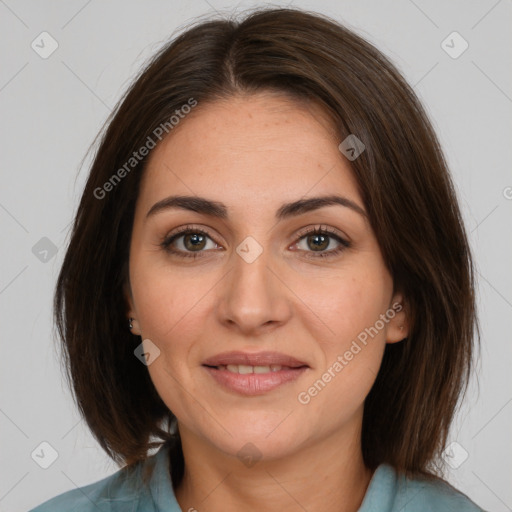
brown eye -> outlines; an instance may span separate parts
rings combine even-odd
[[[325,250],[329,246],[330,238],[331,237],[320,234],[316,234],[312,235],[308,235],[306,238],[308,242],[308,247],[315,251],[320,250]]]
[[[351,246],[350,242],[346,241],[342,237],[326,228],[316,228],[301,234],[299,240],[295,245],[300,251],[304,252],[306,257],[314,258],[323,257],[332,257],[338,255],[347,248]],[[303,240],[305,246],[301,247]],[[325,250],[330,246],[331,250]]]
[[[183,240],[183,244],[187,250],[194,251],[203,249],[205,245],[206,239],[205,235],[196,233],[192,233],[183,235],[182,234]]]
[[[219,246],[214,242],[207,232],[197,228],[186,227],[178,232],[167,236],[160,244],[164,250],[174,255],[182,257],[190,257],[194,258],[202,256],[204,252],[209,249],[218,249]],[[210,240],[210,247],[208,247],[208,243]]]

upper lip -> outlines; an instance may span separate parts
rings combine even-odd
[[[202,365],[210,366],[229,365],[266,366],[273,365],[288,366],[286,367],[296,368],[309,365],[291,356],[281,353],[268,351],[253,353],[238,351],[231,351],[218,354],[205,360]]]

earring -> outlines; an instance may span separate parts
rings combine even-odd
[[[130,317],[129,320],[129,328],[130,330],[133,329],[133,322],[132,324],[133,318]]]

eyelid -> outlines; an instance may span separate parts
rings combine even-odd
[[[296,241],[301,238],[316,231],[325,232],[339,237],[350,243],[349,237],[342,232],[334,228],[321,224],[315,224],[300,229],[294,236],[294,240]],[[163,241],[167,240],[175,236],[192,231],[203,234],[211,238],[216,243],[218,243],[208,230],[210,227],[205,228],[199,227],[192,224],[188,224],[170,232],[163,237]]]
[[[325,234],[337,240],[341,247],[327,251],[299,251],[307,253],[306,257],[311,258],[325,257],[334,256],[341,252],[345,249],[351,247],[352,243],[347,236],[338,230],[322,224],[317,224],[304,227],[295,234],[292,245],[296,245],[304,238],[309,235],[320,234]],[[196,258],[201,257],[205,253],[211,252],[211,250],[205,251],[186,251],[171,249],[171,245],[178,237],[191,233],[198,233],[207,237],[217,245],[220,245],[207,229],[188,224],[177,229],[164,236],[162,241],[158,245],[168,252],[173,253],[178,256]]]
[[[316,232],[324,232],[339,238],[343,239],[345,242],[350,243],[349,237],[337,229],[321,224],[316,224],[318,225],[308,226],[302,229],[296,234],[297,238],[301,238],[306,235],[313,234]]]
[[[301,241],[301,240],[309,236],[317,234],[326,235],[331,238],[336,240],[340,244],[337,248],[326,251],[300,251],[304,253],[303,258],[319,261],[317,260],[335,258],[339,256],[347,249],[352,248],[352,243],[347,236],[335,229],[324,225],[316,225],[313,227],[310,226],[302,229],[296,236],[296,242],[292,245],[297,246]]]
[[[207,237],[211,239],[215,244],[220,245],[216,240],[207,229],[188,224],[188,225],[178,228],[165,235],[161,241],[158,245],[165,247],[169,245],[176,239],[180,237],[189,233],[198,233]]]

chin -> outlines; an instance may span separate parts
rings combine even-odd
[[[236,457],[250,467],[251,461],[269,461],[286,457],[294,453],[307,439],[304,429],[294,428],[289,424],[285,426],[286,421],[280,424],[285,416],[281,415],[278,421],[271,421],[271,428],[266,420],[259,423],[255,420],[249,424],[248,421],[224,423],[224,427],[233,435],[231,436],[221,428],[216,428],[214,438],[210,429],[202,434],[217,449],[230,456]]]

